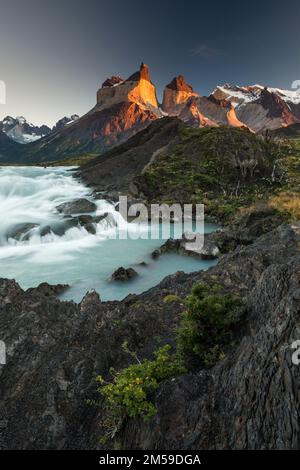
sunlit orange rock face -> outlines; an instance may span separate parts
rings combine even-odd
[[[238,119],[233,106],[231,106],[227,113],[228,124],[234,127],[246,127],[245,124]]]
[[[92,154],[99,155],[116,145],[123,143],[156,120],[166,115],[177,117],[188,125],[199,128],[210,126],[217,126],[228,125],[236,127],[248,127],[251,131],[261,133],[268,129],[276,129],[299,123],[300,119],[300,91],[293,92],[274,88],[266,88],[260,85],[246,86],[233,86],[226,84],[219,86],[207,97],[199,95],[185,80],[182,74],[176,77],[165,87],[161,109],[157,100],[155,87],[151,80],[149,69],[143,62],[138,70],[126,79],[116,75],[106,79],[97,93],[97,101],[95,106],[87,113],[70,124],[54,131],[28,146],[30,150],[26,156],[30,162],[58,160],[79,155]],[[2,149],[6,152],[5,141],[1,148],[1,135],[0,134],[0,154]],[[21,156],[24,158],[24,149]]]
[[[200,128],[209,126],[210,127],[216,127],[219,125],[215,121],[206,116],[201,112],[198,100],[192,97],[187,102],[179,114],[179,118],[183,121],[190,126]]]
[[[219,96],[219,100],[216,96],[212,95],[207,99],[214,103],[225,110],[226,110],[226,117],[224,117],[224,124],[229,125],[233,127],[248,127],[243,122],[239,120],[236,114],[234,105],[229,101],[228,101],[223,97]]]
[[[227,125],[235,127],[243,127],[244,123],[237,118],[234,107],[229,103],[225,101],[219,101],[214,98],[201,96],[194,96],[189,98],[177,116],[190,126],[200,128],[209,126],[212,127],[217,127],[223,125]]]
[[[91,112],[97,116],[97,131],[94,135],[94,138],[105,137],[109,138],[110,143],[118,140],[122,137],[127,138],[143,128],[161,115],[158,105],[156,94],[156,89],[151,81],[149,69],[147,65],[142,63],[140,69],[128,78],[124,79],[118,76],[113,76],[105,81],[97,93],[97,104]]]
[[[180,76],[174,78],[166,87],[164,91],[162,108],[164,112],[172,116],[178,116],[189,99],[189,98],[199,96],[198,94],[194,92],[192,87],[186,83],[185,79],[183,75],[178,75]]]
[[[97,105],[96,107],[98,111],[108,108],[118,103],[125,102],[132,102],[137,104],[143,109],[148,109],[150,108],[158,111],[158,105],[155,86],[151,82],[149,69],[146,64],[142,63],[139,71],[130,76],[128,79],[124,80],[120,77],[113,76],[105,81],[97,93]]]
[[[220,95],[218,100],[214,96],[210,99],[201,96],[193,90],[191,86],[187,84],[183,76],[180,75],[172,80],[166,87],[164,91],[162,110],[170,116],[177,116],[189,125],[195,127],[200,127],[226,125],[230,125],[236,127],[240,127],[244,125],[237,117],[233,106]]]
[[[110,146],[116,143],[126,140],[136,132],[144,128],[152,121],[157,119],[157,115],[150,110],[141,108],[140,106],[133,102],[123,102],[115,104],[111,107],[93,114],[93,119],[89,121],[93,128],[93,138],[97,140],[105,138],[104,144]]]

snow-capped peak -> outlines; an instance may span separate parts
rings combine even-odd
[[[244,86],[233,86],[226,84],[222,86],[217,86],[217,88],[213,91],[212,95],[217,99],[222,100],[226,100],[232,102],[233,105],[237,106],[246,104],[256,100],[259,98],[264,87],[260,85]]]
[[[6,116],[0,124],[0,129],[9,137],[13,140],[19,143],[24,144],[37,140],[46,135],[51,131],[49,127],[45,125],[40,126],[36,126],[26,120],[25,116],[18,116],[14,118],[10,116]]]
[[[249,103],[255,101],[260,98],[263,90],[267,90],[271,93],[274,93],[287,103],[300,104],[300,89],[292,90],[286,90],[278,88],[269,87],[265,87],[261,85],[257,84],[248,86],[239,86],[237,85],[233,86],[227,83],[222,86],[217,86],[212,94],[215,98],[220,99],[224,99],[231,102],[235,106],[248,104]]]
[[[60,119],[55,125],[52,129],[52,131],[57,131],[63,128],[64,127],[72,124],[79,119],[79,116],[76,114],[74,114],[69,117],[66,116]]]
[[[21,116],[18,116],[17,115],[16,120],[19,124],[23,124],[27,123],[27,121],[25,117]]]
[[[278,88],[268,88],[268,90],[280,96],[282,99],[288,103],[299,104],[300,102],[300,88],[293,90],[286,90]]]

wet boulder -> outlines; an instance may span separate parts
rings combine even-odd
[[[115,281],[120,281],[125,282],[123,281],[128,281],[136,277],[138,274],[133,268],[129,268],[119,267],[112,275],[112,280]]]
[[[186,255],[196,257],[203,260],[212,260],[217,258],[220,256],[220,252],[219,248],[215,242],[213,238],[213,234],[204,234],[204,244],[198,251],[195,244],[195,249],[187,249],[187,244],[193,244],[193,239],[187,234],[183,234],[182,239],[169,239],[160,247],[152,252],[152,258],[155,259],[159,258],[162,255],[168,253],[174,253],[182,255]]]
[[[99,215],[92,218],[92,222],[94,223],[98,223],[105,219],[109,217],[109,213],[108,212],[104,212],[106,213]]]
[[[63,203],[56,207],[56,210],[60,213],[62,213],[66,215],[79,214],[83,214],[90,213],[95,211],[97,207],[96,204],[89,200],[84,198],[81,198],[74,201]]]
[[[74,227],[78,227],[79,225],[79,221],[77,217],[70,217],[72,218],[67,218],[60,222],[53,223],[50,225],[41,226],[39,232],[42,237],[52,233],[61,237],[62,236],[66,233],[66,231]]]
[[[94,217],[91,215],[86,214],[84,215],[80,215],[77,219],[80,225],[84,226],[85,225],[93,222],[94,221]]]
[[[89,233],[93,235],[95,235],[97,230],[96,228],[96,224],[92,223],[87,223],[89,224],[84,225],[85,230]]]
[[[204,260],[212,260],[217,258],[221,255],[219,248],[215,242],[213,236],[215,234],[204,234],[204,242],[202,247],[198,251],[195,244],[195,249],[187,250],[187,244],[192,243],[193,245],[193,241],[188,240],[185,233],[183,237],[183,241],[180,246],[187,252],[185,253],[193,256],[197,256]],[[193,246],[190,247],[193,248]]]
[[[105,219],[109,220],[109,213],[105,213],[97,216],[86,215],[82,215],[78,217],[78,223],[83,227],[90,233],[94,235],[96,234],[97,230],[96,225],[100,222]]]
[[[29,232],[33,229],[39,226],[35,223],[22,223],[14,226],[15,227],[10,228],[8,232],[6,233],[7,239],[12,238],[16,240],[20,241],[28,239]]]

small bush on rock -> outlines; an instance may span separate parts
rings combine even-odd
[[[212,367],[216,362],[224,357],[224,347],[229,344],[232,339],[233,330],[233,326],[239,322],[241,317],[243,302],[241,298],[235,295],[222,293],[221,287],[217,286],[211,287],[203,283],[199,283],[193,287],[192,291],[186,300],[187,309],[182,315],[181,323],[177,332],[177,348],[179,353],[184,359],[189,366],[201,365],[207,367]]]
[[[159,387],[160,382],[181,374],[185,372],[185,369],[176,355],[170,353],[171,345],[166,345],[155,351],[153,360],[145,360],[129,366],[117,372],[112,371],[113,381],[110,383],[105,382],[101,376],[97,376],[97,380],[101,385],[98,390],[101,395],[105,398],[107,417],[104,425],[107,437],[113,437],[120,428],[125,418],[133,418],[140,417],[146,420],[150,419],[156,413],[156,409],[151,400],[152,395]],[[136,354],[130,354],[137,360]]]

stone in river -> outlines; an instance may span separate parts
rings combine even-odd
[[[79,214],[90,213],[95,211],[97,207],[96,204],[86,199],[82,198],[77,200],[69,202],[63,203],[56,207],[57,211],[66,215]]]
[[[129,268],[119,267],[112,275],[112,280],[117,281],[127,281],[137,276],[138,274],[133,268]]]

